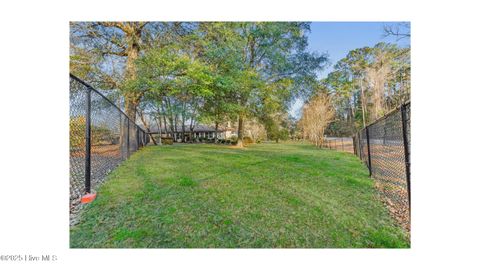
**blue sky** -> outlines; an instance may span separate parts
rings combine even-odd
[[[367,46],[373,46],[379,42],[385,42],[396,43],[400,46],[407,46],[411,43],[409,39],[402,39],[398,41],[392,37],[383,38],[383,26],[386,24],[394,24],[389,22],[313,22],[311,25],[311,33],[309,33],[309,50],[321,53],[325,52],[329,54],[330,66],[319,74],[319,78],[325,78],[332,70],[335,63],[342,58],[345,57],[350,50]],[[293,105],[289,111],[292,116],[298,117],[303,101],[297,100]]]

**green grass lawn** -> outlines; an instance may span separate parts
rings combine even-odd
[[[386,209],[376,196],[372,180],[368,176],[368,170],[354,155],[328,150],[320,150],[305,144],[260,144],[241,149],[233,149],[226,146],[200,145],[149,146],[137,152],[127,161],[110,174],[109,179],[100,189],[96,200],[85,208],[79,224],[71,228],[71,247],[128,247],[132,248],[189,247],[302,247],[320,248],[361,247],[410,247],[405,231],[394,225]]]

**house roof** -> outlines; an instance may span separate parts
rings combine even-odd
[[[213,127],[201,124],[199,124],[194,126],[193,132],[215,132],[215,128]],[[159,126],[152,126],[150,130],[151,133],[157,133],[159,132],[158,127]],[[163,133],[169,132],[171,131],[170,127],[167,127],[167,132],[163,126],[161,129],[162,134]],[[190,132],[190,125],[185,125],[185,132]],[[177,125],[177,132],[182,132],[182,128],[180,124],[178,127]],[[221,132],[225,131],[224,130],[220,128],[216,131]]]

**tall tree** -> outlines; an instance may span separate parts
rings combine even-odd
[[[292,81],[291,87],[282,92],[277,92],[278,102],[288,103],[296,96],[309,91],[308,83],[314,80],[316,71],[322,69],[327,60],[325,55],[318,56],[307,52],[307,38],[306,34],[309,30],[309,23],[285,22],[238,23],[243,65],[242,71],[244,79],[242,84],[238,89],[238,104],[241,109],[238,116],[238,145],[242,146],[244,120],[250,111],[249,109],[257,105],[262,105],[261,96],[265,89],[269,89],[271,85],[280,84],[284,85],[286,81]]]
[[[336,63],[333,70],[322,83],[332,95],[332,101],[336,108],[336,121],[329,126],[329,134],[340,136],[348,136],[361,127],[365,127],[366,123],[374,121],[392,109],[407,101],[410,95],[410,48],[401,48],[394,44],[379,43],[372,47],[365,47],[350,51],[347,56]],[[343,128],[347,126],[351,129]]]
[[[384,27],[384,35],[385,37],[390,36],[396,37],[397,41],[401,39],[408,38],[408,39],[411,37],[410,24],[409,22],[398,22],[400,23],[389,24],[385,24]]]
[[[135,80],[137,76],[136,61],[145,50],[153,46],[157,47],[176,42],[177,36],[188,34],[190,25],[186,23],[146,22],[72,22],[70,26],[71,59],[76,60],[71,62],[71,68],[72,72],[82,71],[84,78],[104,89],[116,89],[121,90],[125,112],[134,121],[136,117],[136,110],[144,93],[135,89],[130,88],[128,82]]]
[[[185,141],[185,125],[190,124],[190,132],[193,131],[194,123],[198,120],[199,116],[200,107],[205,103],[205,99],[212,94],[212,89],[211,85],[213,81],[210,68],[198,59],[192,59],[187,50],[182,45],[171,45],[149,50],[137,61],[138,79],[131,81],[131,87],[147,94],[151,98],[147,101],[159,104],[161,109],[156,111],[165,115],[165,128],[167,122],[172,134],[178,131],[177,125],[179,125],[182,132],[182,141]]]
[[[322,145],[324,136],[324,132],[328,125],[333,119],[335,115],[335,111],[330,99],[330,96],[326,93],[320,92],[312,97],[303,107],[302,116],[298,124],[299,128],[302,130],[304,139],[308,139],[318,147]]]
[[[119,61],[124,65],[123,76],[123,81],[133,80],[136,76],[135,60],[136,62],[142,48],[142,37],[144,37],[144,32],[145,26],[149,23],[143,22],[85,22],[81,23],[71,23],[72,42],[78,47],[91,53],[105,57],[111,61]],[[124,91],[124,101],[126,114],[133,120],[136,118],[136,109],[142,95],[136,91]],[[122,83],[116,80],[112,70],[106,70],[102,74],[101,78],[104,83],[110,86],[109,88],[122,88]]]
[[[212,95],[205,99],[205,103],[201,111],[201,116],[203,121],[209,123],[213,123],[215,127],[215,142],[217,142],[219,126],[226,122],[234,119],[239,110],[236,101],[235,90],[239,88],[240,82],[242,80],[241,73],[241,60],[238,48],[234,45],[238,44],[238,36],[232,23],[214,22],[200,23],[197,35],[203,38],[201,59],[205,64],[210,66],[213,82],[210,86],[212,91]]]

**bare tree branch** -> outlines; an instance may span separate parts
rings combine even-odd
[[[404,38],[410,38],[410,24],[408,23],[399,23],[392,25],[393,24],[388,25],[384,25],[384,32],[383,37],[386,37],[391,36],[396,37],[397,42],[398,41]]]

